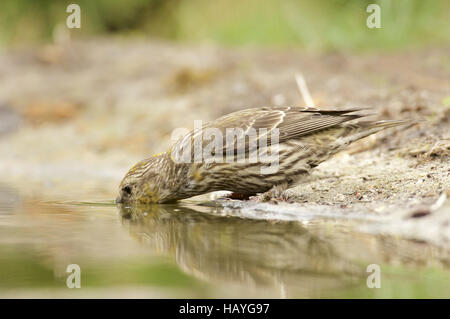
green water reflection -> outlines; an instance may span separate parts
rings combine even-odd
[[[192,204],[176,205],[156,205],[144,207],[117,207],[109,202],[72,202],[56,203],[24,202],[19,205],[3,206],[0,220],[0,297],[256,297],[295,298],[316,297],[450,297],[449,285],[450,279],[448,251],[425,244],[387,237],[364,234],[355,230],[359,222],[345,220],[319,219],[306,222],[253,220],[228,215],[221,209]],[[82,289],[70,289],[66,287],[66,266],[72,262],[81,266]],[[369,289],[366,284],[367,274],[366,269],[369,264],[381,265],[381,289]]]

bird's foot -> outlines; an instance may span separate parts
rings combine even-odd
[[[255,196],[250,197],[249,199],[253,201],[262,202],[277,202],[281,201],[286,202],[293,202],[293,200],[294,196],[293,196],[288,192],[287,191],[287,185],[285,184],[280,184],[282,185],[277,185],[273,187],[268,191]]]

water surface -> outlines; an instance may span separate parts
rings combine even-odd
[[[291,214],[272,215],[267,218],[254,218],[238,209],[227,209],[194,201],[190,201],[175,205],[155,205],[144,207],[117,206],[110,199],[93,201],[24,199],[10,188],[2,188],[0,195],[0,297],[146,297],[150,298],[173,297],[271,297],[275,298],[336,297],[450,297],[449,285],[450,279],[448,252],[425,243],[409,241],[386,236],[365,234],[357,230],[359,225],[370,221],[342,216],[334,218],[329,214],[318,214],[313,210],[309,216],[301,215],[290,219]],[[81,269],[81,289],[69,289],[66,285],[67,274],[66,269],[69,264],[78,264]],[[381,265],[381,288],[368,288],[366,282],[369,275],[366,267],[371,264]]]

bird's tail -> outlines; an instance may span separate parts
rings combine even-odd
[[[417,123],[411,120],[383,120],[381,121],[362,121],[352,124],[345,125],[347,132],[340,139],[336,141],[336,146],[340,148],[345,145],[348,145],[358,140],[381,131],[385,129],[402,125],[406,125],[405,129]]]

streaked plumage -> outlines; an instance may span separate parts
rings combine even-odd
[[[359,113],[360,109],[335,110],[321,110],[310,108],[288,107],[267,107],[243,110],[226,115],[203,126],[201,130],[192,131],[179,141],[167,152],[139,162],[129,171],[120,184],[118,202],[161,203],[174,201],[214,191],[225,190],[247,195],[267,192],[274,187],[288,188],[294,186],[313,168],[353,142],[388,127],[406,123],[406,121],[354,121],[362,117]],[[239,128],[243,134],[256,129],[256,137],[259,142],[279,129],[279,141],[276,145],[279,150],[279,170],[271,173],[261,173],[261,167],[270,164],[266,161],[250,162],[211,162],[213,158],[225,158],[227,154],[238,154],[240,150],[248,157],[254,150],[261,151],[260,144],[255,150],[248,142],[242,134],[234,138],[236,144],[226,143],[226,128]],[[223,137],[223,147],[215,152],[205,154],[201,162],[193,163],[194,157],[193,150],[189,155],[190,163],[180,163],[180,156],[189,144],[193,146],[193,141],[210,128],[215,128],[217,132],[221,132]],[[203,139],[200,147],[205,148],[211,140]],[[268,134],[260,133],[261,129],[266,129]]]

